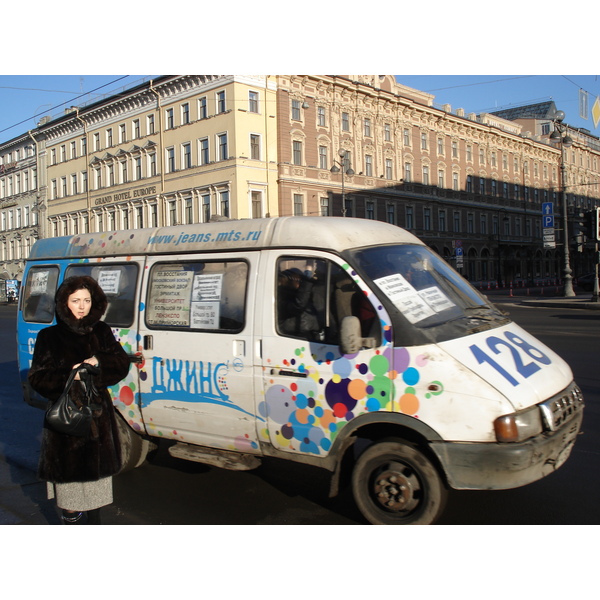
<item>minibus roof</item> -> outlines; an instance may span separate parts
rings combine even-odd
[[[37,260],[76,257],[128,256],[150,254],[181,254],[193,252],[200,252],[270,248],[306,248],[330,250],[341,252],[348,249],[386,244],[415,244],[424,245],[416,236],[394,225],[369,219],[334,217],[302,217],[298,216],[261,219],[223,220],[207,223],[143,229],[120,230],[41,239],[33,245],[29,258]]]

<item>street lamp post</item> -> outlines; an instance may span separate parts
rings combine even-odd
[[[568,130],[568,126],[562,123],[566,114],[562,111],[557,111],[553,120],[554,128],[553,132],[549,136],[550,141],[559,143],[561,152],[560,159],[560,169],[561,179],[560,183],[563,223],[563,297],[574,297],[575,293],[573,289],[572,279],[572,271],[570,265],[568,235],[568,214],[566,184],[566,170],[564,150],[572,145],[572,140],[567,134]]]
[[[334,165],[331,167],[330,172],[335,173],[341,172],[342,196],[342,216],[345,217],[346,215],[345,192],[345,185],[344,176],[345,174],[351,176],[355,174],[348,162],[347,169],[346,167],[347,151],[343,149],[338,150],[338,154],[340,158],[340,161],[333,159]]]

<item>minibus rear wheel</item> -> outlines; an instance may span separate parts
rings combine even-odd
[[[352,488],[354,500],[364,517],[372,524],[433,524],[443,511],[446,502],[447,490],[437,470],[427,457],[416,448],[399,439],[378,441],[367,448],[358,458],[354,467],[352,477]]]

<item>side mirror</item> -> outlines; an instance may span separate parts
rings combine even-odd
[[[376,340],[373,338],[363,338],[361,334],[361,325],[358,317],[352,316],[348,316],[343,318],[341,325],[341,332],[340,349],[343,354],[357,354],[363,347],[372,348],[376,346]]]

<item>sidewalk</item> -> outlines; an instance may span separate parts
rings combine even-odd
[[[562,296],[563,290],[562,286],[558,285],[551,286],[524,288],[509,288],[489,289],[491,290],[477,288],[481,293],[490,298],[492,302],[500,301],[517,303],[529,306],[533,306],[557,308],[569,308],[595,310],[600,310],[600,302],[592,302],[592,292],[588,292],[575,288],[575,297],[566,298]]]

